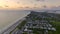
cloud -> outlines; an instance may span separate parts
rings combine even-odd
[[[46,4],[45,6],[44,4],[43,8],[47,8]]]
[[[44,0],[35,0],[38,1],[46,1]]]
[[[0,8],[3,8],[1,5]]]
[[[5,7],[8,7],[6,4]]]
[[[20,4],[20,2],[15,2],[18,4]]]

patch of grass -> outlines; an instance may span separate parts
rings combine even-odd
[[[20,29],[28,22],[25,20],[21,22],[17,27],[19,29]]]
[[[52,32],[54,33],[57,34],[60,34],[60,22],[56,21],[58,22],[55,21],[50,23],[56,28],[56,32]]]
[[[29,34],[26,32],[22,33],[25,34]]]

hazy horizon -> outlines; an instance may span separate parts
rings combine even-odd
[[[0,0],[0,9],[17,9],[26,8],[30,8],[32,9],[37,8],[35,9],[39,8],[37,9],[41,8],[39,9],[44,8],[49,8],[60,7],[60,0]]]

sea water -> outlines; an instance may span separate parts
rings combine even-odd
[[[0,10],[0,31],[1,31],[5,28],[9,26],[9,25],[14,23],[14,21],[15,21],[28,15],[30,12],[25,10]]]

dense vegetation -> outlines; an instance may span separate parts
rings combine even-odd
[[[28,22],[25,20],[21,22],[17,27],[19,29],[20,29]]]

